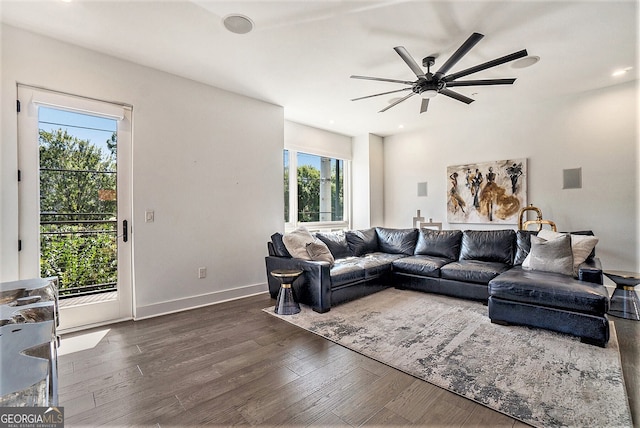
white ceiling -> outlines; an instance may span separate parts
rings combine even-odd
[[[462,120],[478,109],[488,109],[504,103],[529,103],[544,102],[559,94],[575,93],[597,89],[636,79],[638,75],[638,1],[438,1],[200,1],[24,1],[0,0],[2,22],[231,91],[283,106],[286,119],[349,135],[372,133],[383,136],[426,127],[434,121],[452,117]],[[415,76],[394,50],[394,46],[405,46],[419,64],[426,55],[439,54],[433,72],[475,31],[486,35],[450,72],[454,72],[523,49],[542,59],[536,65],[519,69],[506,64],[461,79],[514,77],[518,80],[511,86],[454,88],[477,101],[467,105],[441,95],[432,100],[427,113],[419,115],[420,99],[415,96],[383,113],[378,113],[395,95],[352,102],[351,98],[402,88],[398,84],[349,79],[354,74],[415,81]],[[222,18],[232,13],[245,14],[255,22],[255,30],[245,35],[232,34],[223,27]],[[610,76],[614,69],[635,67],[619,79]]]

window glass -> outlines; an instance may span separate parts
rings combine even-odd
[[[344,160],[303,153],[297,153],[297,173],[298,209],[297,222],[321,222],[344,221]],[[285,192],[285,200],[287,195]]]

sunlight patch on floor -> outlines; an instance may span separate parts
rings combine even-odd
[[[105,329],[88,333],[80,334],[69,337],[65,337],[61,338],[60,346],[58,349],[58,356],[69,354],[93,348],[107,335],[110,329]]]

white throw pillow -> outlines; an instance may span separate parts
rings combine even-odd
[[[599,238],[595,236],[587,235],[579,235],[571,234],[571,244],[573,255],[574,268],[573,266],[574,276],[578,276],[578,267],[587,259],[598,242]],[[563,235],[564,234],[545,229],[538,232],[537,237],[548,240],[553,239]]]
[[[295,230],[282,236],[283,242],[288,252],[295,258],[299,258],[305,260],[312,260],[307,251],[307,245],[314,242],[315,238],[311,234],[305,227],[301,226]]]

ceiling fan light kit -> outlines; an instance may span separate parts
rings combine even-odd
[[[456,79],[528,56],[527,50],[523,50],[480,64],[452,74],[445,74],[485,36],[479,33],[473,33],[451,56],[436,72],[432,73],[430,69],[435,63],[435,56],[425,57],[422,62],[423,67],[427,67],[427,73],[422,69],[404,47],[400,46],[393,48],[416,76],[417,80],[411,81],[354,75],[350,78],[379,81],[403,84],[409,86],[401,89],[352,99],[354,101],[404,91],[412,92],[396,101],[379,111],[383,112],[415,95],[419,95],[422,99],[420,113],[427,112],[429,100],[439,94],[449,97],[469,105],[474,100],[450,89],[451,87],[509,85],[515,82],[516,78],[468,80],[457,81]],[[540,57],[528,57],[536,59],[523,64],[519,64],[519,69],[536,63]]]
[[[427,89],[423,91],[420,94],[423,99],[429,99],[434,97],[438,94],[437,90],[433,89]]]

